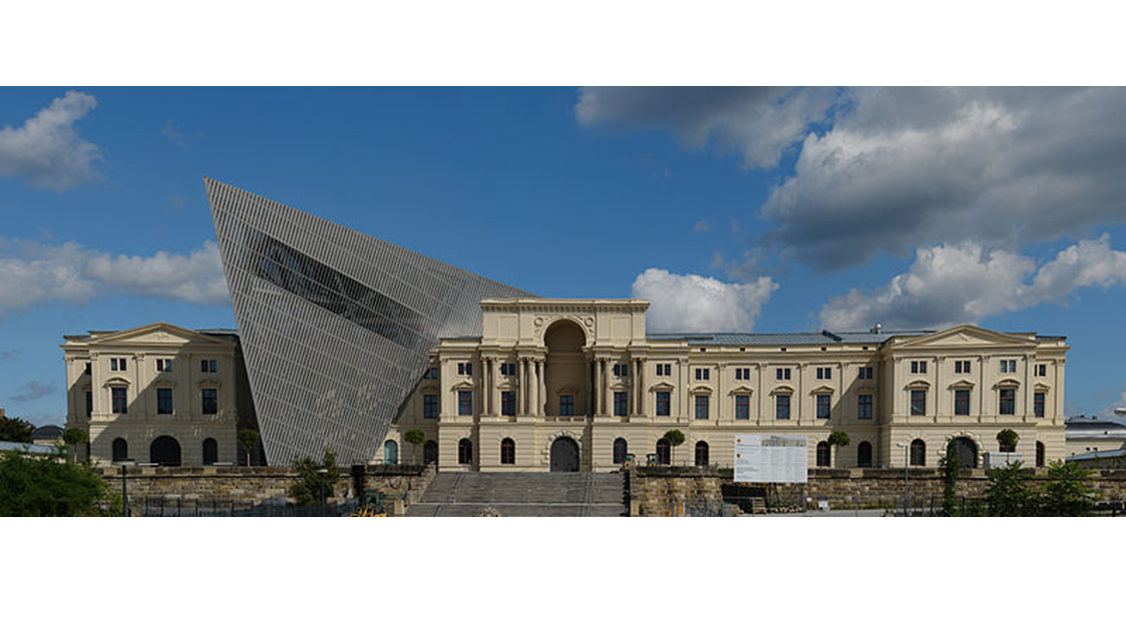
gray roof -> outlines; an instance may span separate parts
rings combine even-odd
[[[915,337],[935,333],[931,330],[864,332],[831,332],[824,330],[818,333],[668,333],[648,334],[646,338],[650,340],[684,340],[690,345],[751,346],[822,345],[839,344],[866,344],[879,345],[894,337],[901,336]]]
[[[1084,461],[1105,458],[1117,458],[1126,456],[1126,449],[1114,449],[1116,450],[1102,451],[1094,451],[1078,455],[1070,456],[1065,459],[1065,461]]]
[[[0,451],[9,451],[26,452],[32,454],[38,454],[51,455],[56,454],[56,449],[49,446],[41,446],[27,443],[23,443],[0,441]]]
[[[62,438],[64,432],[63,428],[56,425],[47,425],[36,428],[33,432],[33,439],[39,440],[54,439]]]

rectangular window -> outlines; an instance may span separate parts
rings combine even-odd
[[[472,391],[464,390],[462,391],[458,391],[458,414],[464,416],[473,416]]]
[[[628,377],[628,364],[614,364],[613,371],[615,377]]]
[[[615,416],[623,417],[628,415],[628,392],[616,391],[613,396],[613,407]]]
[[[157,372],[169,372],[173,371],[173,363],[172,359],[156,359],[156,368]]]
[[[574,416],[574,412],[575,408],[573,395],[560,395],[560,416],[571,417],[569,416]]]
[[[955,390],[954,411],[954,415],[959,416],[966,416],[970,415],[970,390],[966,389]]]
[[[439,396],[436,394],[424,394],[423,399],[423,417],[426,419],[438,419],[440,412]]]
[[[832,367],[827,367],[823,368],[819,367],[817,370],[817,379],[822,380],[830,380],[832,377]]]
[[[201,361],[201,373],[217,373],[217,360],[211,359],[205,359]]]
[[[85,375],[91,375],[91,363],[87,362],[86,364],[85,362],[85,367],[84,371]]]
[[[858,394],[858,419],[870,420],[873,419],[873,398],[872,394]]]
[[[472,375],[472,362],[466,362],[464,363],[458,363],[457,366],[458,375]]]
[[[428,369],[427,373],[423,376],[427,379],[439,379],[439,368],[435,366]]]
[[[735,415],[736,419],[745,420],[749,419],[749,396],[745,395],[737,395],[735,398]]]
[[[926,415],[926,390],[912,390],[910,393],[910,413],[914,416],[921,416]]]
[[[858,374],[858,379],[865,380],[869,380],[873,378],[873,367],[860,367]]]
[[[829,419],[831,414],[831,395],[827,394],[818,394],[816,402],[817,407],[816,412],[818,419]]]
[[[127,414],[127,388],[117,387],[111,389],[112,403],[112,412],[115,414]]]
[[[1046,377],[1047,368],[1046,364],[1036,364],[1036,376],[1042,377]]]
[[[955,361],[954,373],[959,374],[968,374],[971,370],[971,366],[970,361]]]
[[[512,416],[516,415],[516,391],[505,391],[501,393],[501,414],[505,416]]]
[[[1045,417],[1045,392],[1036,392],[1034,395],[1034,417],[1041,418]]]
[[[656,415],[658,416],[665,417],[670,416],[671,404],[671,392],[665,391],[658,391],[656,394]]]
[[[738,380],[743,380],[743,372],[742,368],[736,368],[735,373],[735,378],[738,382]]]
[[[1016,373],[1016,360],[1001,360],[1000,363],[1001,364],[1000,373]]]
[[[780,394],[776,396],[776,419],[782,420],[786,420],[790,419],[790,395],[786,394]]]
[[[173,390],[170,388],[157,388],[157,413],[163,415],[171,415],[173,412]]]
[[[999,415],[1015,415],[1015,389],[1001,389],[999,392]]]
[[[202,389],[202,406],[204,415],[210,415],[217,414],[217,389]]]
[[[791,372],[790,368],[777,368],[776,371],[776,380],[790,380],[791,376]]]
[[[705,381],[710,379],[710,370],[706,368],[697,368],[695,371],[695,379],[699,381]]]
[[[697,395],[695,398],[695,419],[702,420],[708,419],[709,415],[709,396],[705,395]]]
[[[91,417],[93,408],[93,399],[91,391],[85,391],[86,411],[86,417]]]
[[[911,361],[911,374],[923,374],[927,373],[927,361]]]

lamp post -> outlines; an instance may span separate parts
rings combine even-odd
[[[321,496],[321,511],[322,517],[325,516],[326,504],[325,478],[329,470],[325,468],[321,468],[316,471],[320,476]]]
[[[123,514],[125,517],[129,516],[127,490],[127,466],[133,464],[134,460],[125,460],[121,462],[122,486]]]
[[[898,442],[895,446],[905,448],[904,482],[904,517],[908,516],[907,512],[908,510],[908,478],[909,456],[910,443]]]

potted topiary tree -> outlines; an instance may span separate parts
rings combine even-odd
[[[250,467],[252,454],[259,440],[259,433],[251,429],[241,429],[237,435],[238,441],[242,446],[246,455],[246,466]]]
[[[413,429],[405,432],[403,435],[403,440],[415,447],[411,450],[413,458],[417,455],[417,447],[425,442],[425,436],[423,432],[417,429]]]
[[[1006,453],[1015,452],[1016,447],[1019,440],[1019,435],[1011,429],[1006,428],[1000,431],[996,437],[1001,451]]]
[[[830,433],[827,442],[833,452],[833,458],[832,463],[835,468],[838,463],[837,457],[838,447],[848,446],[850,443],[850,436],[845,432],[837,430]]]
[[[71,461],[77,465],[78,460],[78,450],[80,445],[84,445],[88,440],[88,435],[85,430],[76,427],[72,427],[65,430],[62,437],[64,443],[70,447],[71,457]]]

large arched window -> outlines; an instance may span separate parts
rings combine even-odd
[[[667,439],[661,438],[656,445],[656,455],[658,464],[667,465],[671,463],[671,446]]]
[[[460,439],[458,445],[458,464],[472,464],[472,442],[468,439]]]
[[[513,439],[509,438],[504,438],[501,443],[500,456],[502,464],[515,464],[515,443]]]
[[[384,451],[384,462],[387,464],[398,464],[398,444],[393,440],[389,440],[385,442]]]
[[[178,441],[169,436],[160,436],[154,440],[150,446],[150,462],[164,466],[180,466],[181,462],[181,449]]]
[[[204,440],[202,448],[204,465],[212,465],[218,461],[218,448],[217,441],[211,437]]]
[[[709,447],[706,441],[698,441],[695,446],[695,465],[699,467],[707,466],[709,461]]]
[[[861,468],[870,468],[872,465],[872,447],[870,443],[866,441],[861,441],[857,448],[857,466]]]
[[[1037,468],[1043,468],[1045,465],[1045,447],[1043,443],[1037,440],[1035,447],[1036,451],[1035,463]]]
[[[816,463],[817,467],[830,467],[831,463],[831,449],[829,445],[826,441],[822,441],[817,444],[816,451]]]
[[[628,446],[627,441],[623,438],[616,438],[613,443],[613,464],[620,464],[625,462],[628,451]]]
[[[909,462],[911,466],[925,466],[926,446],[924,441],[920,439],[916,439],[911,442],[909,450]]]
[[[128,460],[128,445],[126,440],[122,438],[117,438],[113,441],[112,448],[112,461],[117,462]]]

